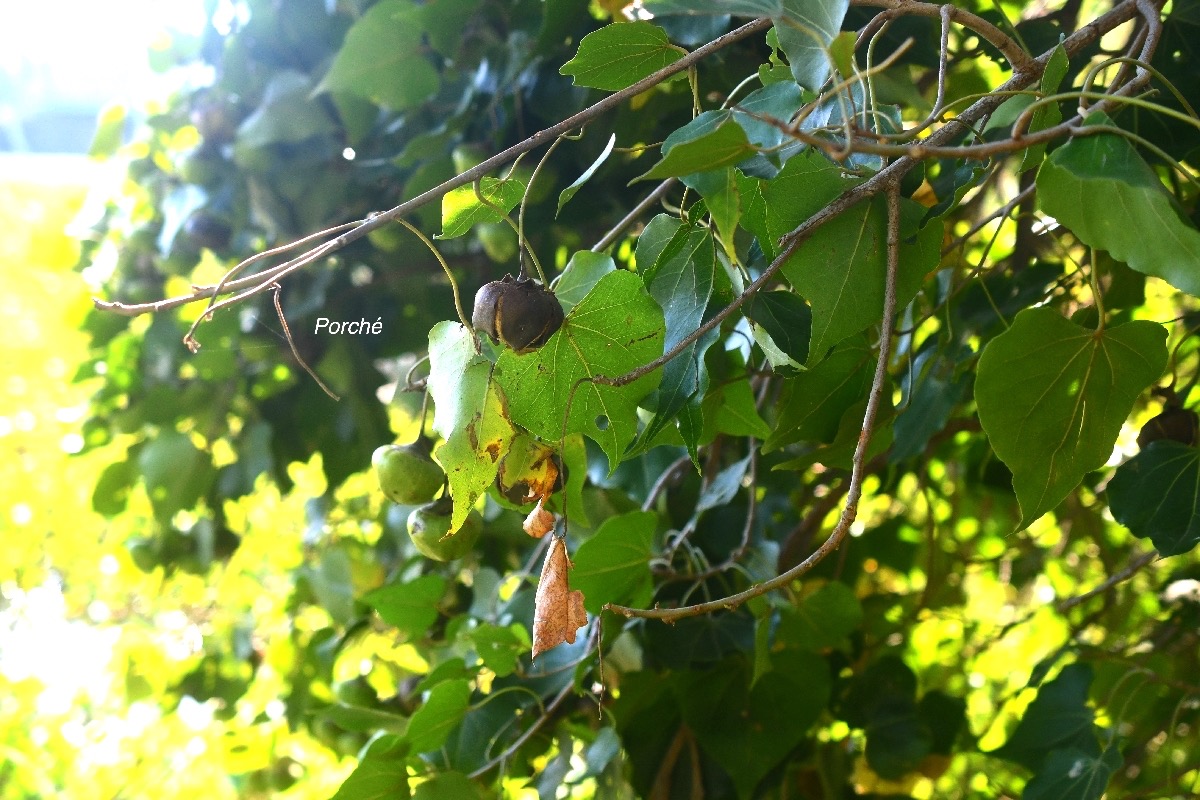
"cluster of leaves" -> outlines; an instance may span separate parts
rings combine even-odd
[[[127,441],[128,457],[106,469],[95,490],[96,509],[117,516],[144,492],[155,522],[131,550],[145,569],[209,571],[249,537],[303,536],[306,547],[289,604],[295,625],[277,641],[288,723],[360,754],[340,796],[474,797],[532,787],[546,798],[569,788],[602,796],[836,796],[896,793],[1077,798],[1185,792],[1200,770],[1200,750],[1181,734],[1194,724],[1197,508],[1195,300],[1200,272],[1194,156],[1200,143],[1195,82],[1186,80],[1200,10],[1176,1],[1164,22],[1131,0],[1084,18],[1077,3],[1043,11],[1001,2],[944,6],[827,0],[643,1],[651,20],[597,19],[583,2],[514,0],[249,3],[245,24],[197,43],[217,71],[213,85],[183,91],[151,119],[133,154],[131,201],[113,204],[86,258],[112,257],[111,297],[128,302],[175,294],[200,300],[232,262],[326,227],[366,218],[321,259],[283,279],[282,303],[295,353],[260,291],[201,324],[197,356],[180,344],[191,319],[156,314],[146,325],[99,309],[86,320],[96,355],[80,374],[105,377],[84,436],[88,447]],[[430,434],[452,503],[450,531],[482,511],[485,532],[470,553],[445,565],[421,557],[403,533],[408,513],[360,479],[376,445]],[[542,347],[519,353],[477,335],[457,291],[542,262],[566,319]],[[328,491],[310,501],[307,530],[271,531],[230,513],[272,484],[291,489],[298,461],[321,464]],[[566,480],[537,493],[566,533],[533,542],[521,529],[529,508],[504,485],[505,467],[534,447],[553,449]],[[231,609],[210,634],[212,679],[189,683],[186,693],[236,706],[254,679],[222,680],[220,664],[251,610]],[[383,320],[379,336],[312,334],[314,318]],[[584,132],[539,153],[539,169],[484,159],[548,145],[564,119]],[[559,611],[548,648],[537,644],[550,587],[534,588],[543,548]],[[295,366],[299,355],[343,398],[335,404]],[[438,237],[435,253],[392,218]],[[1122,44],[1099,39],[1132,18]],[[730,15],[765,19],[736,28]]]

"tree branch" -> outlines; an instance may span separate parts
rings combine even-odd
[[[811,555],[798,565],[770,580],[753,586],[745,591],[718,600],[670,609],[637,609],[611,604],[603,607],[628,617],[650,618],[670,621],[723,609],[732,610],[751,599],[786,585],[810,570],[841,545],[856,517],[864,480],[866,456],[886,381],[896,309],[896,277],[898,269],[900,241],[900,200],[899,179],[884,187],[888,201],[887,228],[887,261],[884,304],[879,346],[879,354],[858,439],[852,459],[852,469],[842,513],[830,537]]]
[[[470,184],[521,155],[579,127],[641,93],[686,70],[713,53],[750,35],[764,31],[772,25],[769,17],[752,21],[694,50],[670,65],[626,88],[610,95],[555,125],[540,131],[462,173],[387,211],[372,215],[331,240],[296,258],[246,279],[219,284],[215,287],[197,287],[194,293],[151,303],[135,304],[92,300],[97,308],[129,316],[163,311],[216,296],[219,288],[228,291],[246,290],[223,302],[209,307],[205,315],[267,290],[272,283],[342,248],[396,219],[440,198],[451,190]],[[262,258],[261,253],[246,260],[231,270],[231,274]],[[290,249],[322,234],[314,234],[281,249]]]

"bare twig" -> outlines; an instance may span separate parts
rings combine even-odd
[[[348,223],[333,230],[342,231],[337,237],[298,257],[258,274],[248,280],[229,282],[221,288],[228,291],[247,289],[224,302],[210,305],[204,316],[267,290],[272,283],[341,249],[394,220],[440,198],[453,189],[470,184],[523,154],[583,125],[639,94],[688,69],[711,54],[752,34],[763,32],[771,26],[771,19],[765,18],[750,22],[700,47],[671,64],[630,86],[612,94],[566,119],[538,132],[462,173],[391,209],[371,216],[357,223]],[[97,308],[131,316],[168,310],[218,295],[216,288],[204,287],[190,294],[145,304],[127,304],[93,299]],[[293,248],[323,234],[315,234],[271,252],[278,252]],[[260,253],[234,270],[267,255]]]
[[[1066,599],[1056,605],[1056,609],[1059,613],[1063,613],[1093,598],[1110,590],[1119,584],[1131,578],[1138,572],[1159,558],[1159,553],[1152,549],[1133,558],[1123,568],[1095,587],[1085,592]]]
[[[859,35],[859,42],[872,35],[881,26],[893,19],[904,16],[917,16],[937,18],[947,13],[953,21],[973,31],[994,46],[1009,62],[1017,73],[1033,68],[1034,60],[1013,38],[990,22],[967,10],[958,6],[900,0],[856,0],[855,5],[886,9],[874,17]]]
[[[635,221],[647,210],[662,199],[677,181],[673,178],[668,178],[661,183],[598,241],[591,249],[594,252],[601,252],[613,244],[624,230]]]
[[[272,289],[274,307],[283,330],[288,344],[294,357],[299,364],[328,396],[336,401],[340,401],[340,397],[329,389],[319,376],[308,364],[298,352],[282,309],[280,297],[281,293],[281,288],[279,284],[273,284]]]

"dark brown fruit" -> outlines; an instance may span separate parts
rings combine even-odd
[[[542,347],[563,324],[565,313],[554,294],[529,278],[517,280],[506,274],[503,279],[486,284],[477,292],[471,321],[476,329],[485,332],[494,342],[503,344],[519,354],[527,353]]]
[[[1168,407],[1166,410],[1149,420],[1142,428],[1137,439],[1138,447],[1143,449],[1153,441],[1164,439],[1168,439],[1192,446],[1196,445],[1200,439],[1200,420],[1194,410],[1177,407]]]

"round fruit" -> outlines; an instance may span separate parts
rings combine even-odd
[[[481,515],[473,509],[458,531],[449,536],[452,505],[451,500],[447,497],[413,510],[406,523],[410,538],[418,551],[427,557],[439,561],[451,561],[462,557],[471,551],[482,532],[483,522]]]
[[[472,317],[473,326],[489,335],[493,342],[502,343],[519,354],[530,352],[543,346],[563,324],[565,314],[554,293],[529,278],[515,279],[506,274],[503,279],[485,284],[476,294]]]
[[[177,171],[180,178],[190,184],[205,186],[215,183],[220,176],[222,169],[222,158],[209,147],[201,145],[185,153],[179,160],[177,164]]]
[[[338,701],[347,705],[371,708],[377,703],[378,698],[375,690],[364,676],[359,676],[350,680],[337,683],[333,686],[334,694]]]
[[[228,246],[233,232],[232,225],[226,220],[207,211],[197,210],[190,215],[184,223],[182,231],[189,241],[197,246],[217,250],[222,250]]]
[[[1138,447],[1143,449],[1154,441],[1165,439],[1176,441],[1193,447],[1200,438],[1200,418],[1194,410],[1173,406],[1167,408],[1161,413],[1149,420],[1142,428],[1137,439]]]
[[[372,463],[381,488],[387,497],[397,503],[411,505],[429,502],[443,485],[445,476],[440,466],[434,462],[422,441],[407,445],[384,445],[375,450],[372,457]]]

